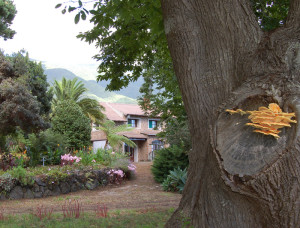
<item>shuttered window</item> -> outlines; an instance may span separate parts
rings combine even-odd
[[[149,129],[156,128],[157,126],[157,121],[155,120],[149,120]]]
[[[128,126],[129,124],[131,128],[132,127],[136,128],[137,126],[137,119],[128,119]]]

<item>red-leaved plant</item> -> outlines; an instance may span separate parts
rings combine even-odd
[[[35,212],[34,210],[33,215],[37,217],[41,220],[45,218],[46,218],[50,219],[52,215],[53,211],[53,208],[47,208],[42,205],[41,206],[37,206]]]
[[[106,218],[108,213],[108,209],[106,205],[102,205],[98,203],[96,206],[95,211],[95,213],[98,218],[102,218],[102,217]]]
[[[64,217],[65,218],[79,218],[82,214],[83,216],[83,211],[82,204],[77,200],[67,200],[63,206],[62,204],[62,209]]]
[[[0,208],[0,221],[4,220],[5,218],[4,213],[4,209],[2,208]]]

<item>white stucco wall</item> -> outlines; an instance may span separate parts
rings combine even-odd
[[[98,151],[96,150],[101,148],[104,149],[105,143],[107,141],[104,140],[100,141],[94,141],[93,144],[93,148],[94,152]]]

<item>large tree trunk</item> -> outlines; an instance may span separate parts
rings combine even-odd
[[[168,223],[169,227],[179,227],[190,222],[196,227],[237,228],[282,227],[300,227],[300,164],[299,124],[295,124],[291,127],[282,131],[278,140],[273,137],[251,132],[253,128],[245,126],[248,116],[229,115],[224,110],[228,108],[241,108],[245,110],[255,110],[261,106],[266,106],[270,103],[278,103],[284,111],[295,112],[298,123],[300,115],[300,100],[298,101],[300,90],[299,78],[300,60],[299,26],[300,16],[300,0],[292,0],[288,19],[285,26],[270,33],[263,33],[259,27],[248,0],[225,1],[221,0],[161,0],[166,33],[175,71],[182,93],[189,120],[193,146],[193,150],[189,156],[190,162],[187,182],[180,205]]]

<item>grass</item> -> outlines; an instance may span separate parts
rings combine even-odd
[[[46,218],[42,220],[32,214],[16,215],[7,216],[4,220],[0,221],[0,227],[10,228],[14,228],[39,227],[64,228],[83,227],[121,227],[119,228],[134,227],[148,228],[157,227],[163,227],[174,211],[172,207],[171,209],[165,210],[146,209],[142,210],[120,210],[110,211],[107,218],[97,218],[94,212],[85,212],[83,216],[77,219],[73,218],[64,218],[62,213],[53,213],[50,219]]]

